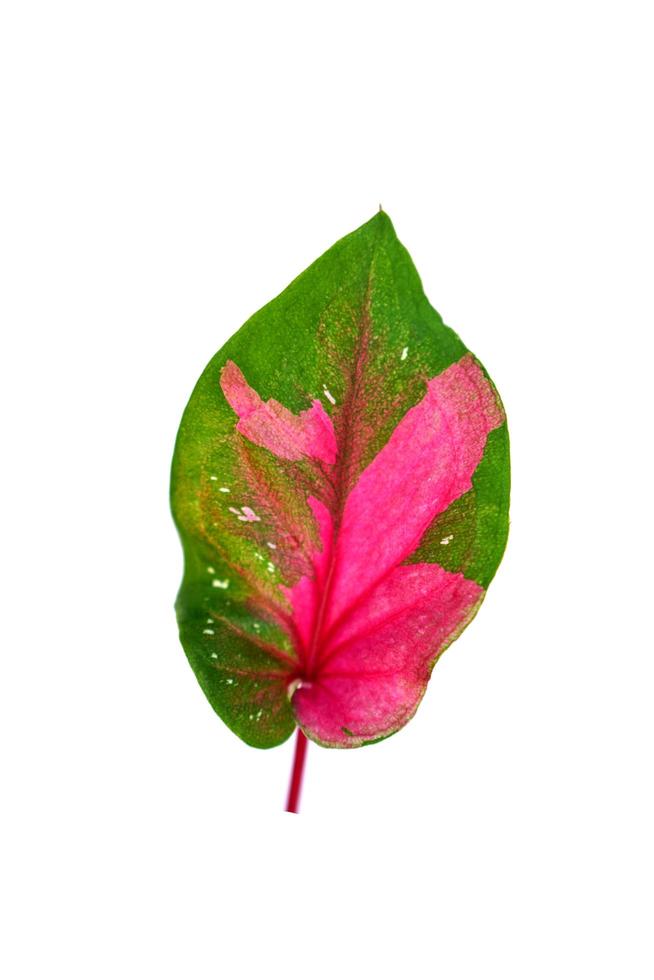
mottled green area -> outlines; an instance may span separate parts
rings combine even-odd
[[[215,636],[198,641],[196,623],[191,620],[180,623],[180,638],[186,650],[189,661],[208,700],[227,725],[246,742],[254,747],[263,748],[283,742],[294,730],[295,722],[287,694],[285,678],[271,676],[277,667],[273,659],[258,655],[257,648],[239,637],[234,637],[223,626],[215,625]],[[221,655],[211,659],[217,649]]]
[[[459,572],[486,588],[494,576],[504,551],[508,534],[508,521],[510,482],[508,431],[505,423],[489,434],[484,455],[473,477],[473,488],[457,500],[442,514],[437,517],[425,534],[419,546],[406,563],[433,562],[452,572]]]
[[[255,616],[245,606],[241,589],[241,598],[225,589],[213,587],[211,582],[227,580],[206,573],[206,565],[197,566],[194,552],[187,547],[187,564],[184,581],[176,606],[181,641],[189,661],[208,700],[227,725],[247,743],[262,748],[284,741],[294,730],[295,724],[287,694],[287,667],[260,644],[275,646],[292,657],[293,653],[287,637],[277,626]]]
[[[284,622],[291,609],[278,586],[290,586],[310,570],[309,556],[317,541],[316,528],[306,501],[316,484],[316,467],[308,463],[285,463],[235,432],[236,416],[221,393],[220,373],[227,360],[233,360],[264,400],[272,397],[297,414],[318,397],[333,420],[341,452],[343,489],[349,490],[411,406],[424,397],[426,381],[466,354],[463,343],[430,306],[410,257],[397,238],[389,218],[383,212],[340,241],[236,332],[211,360],[196,385],[180,425],[172,467],[171,495],[173,512],[184,548],[185,572],[177,603],[181,641],[201,686],[216,712],[245,742],[262,747],[277,745],[289,736],[295,725],[288,696],[295,654]],[[500,562],[508,527],[509,461],[506,425],[489,436],[486,452],[474,476],[472,489],[434,522],[410,561],[433,561],[487,586]],[[261,518],[255,522],[239,521],[238,514],[247,505]]]

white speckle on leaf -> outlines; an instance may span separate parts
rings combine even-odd
[[[225,580],[217,579],[212,580],[212,587],[222,589],[227,589],[229,585],[229,579],[223,579]]]
[[[403,361],[407,358],[409,348],[405,346],[402,350],[400,359]]]
[[[239,509],[230,506],[228,509],[229,511],[239,517],[241,516],[241,513]]]
[[[267,565],[267,569],[269,573],[273,573],[275,571],[275,567],[274,563],[268,561]]]
[[[212,566],[207,566],[207,572],[210,574],[214,574],[215,572],[215,568]]]
[[[218,655],[215,653],[211,653],[211,658],[214,659],[218,659]]]
[[[233,678],[226,678],[225,683],[229,685],[233,685],[235,682]]]
[[[264,556],[259,552],[255,552],[255,557],[259,560],[263,561],[264,560]]]
[[[209,628],[205,628],[203,631],[203,634],[210,635],[214,635],[214,630]]]
[[[276,550],[277,546],[277,545],[272,542],[268,541],[269,542],[266,542],[268,548],[273,549],[271,550]]]
[[[248,506],[242,506],[242,516],[238,517],[241,520],[252,522],[260,521],[262,519]]]
[[[254,630],[258,632],[261,628],[261,624],[257,622],[256,621],[253,625]]]
[[[337,403],[335,399],[329,390],[323,384],[323,389],[325,396],[333,406]]]
[[[210,617],[205,621],[209,624],[212,624],[214,622],[212,618]]]
[[[218,477],[215,475],[210,475],[210,480],[213,481],[217,481]]]
[[[449,534],[440,541],[441,546],[442,545],[447,545],[452,541],[454,536],[453,534]]]
[[[229,493],[231,492],[229,488],[223,486],[219,488],[219,491],[223,493]]]

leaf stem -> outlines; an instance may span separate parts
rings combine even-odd
[[[302,729],[298,728],[293,763],[286,807],[286,812],[298,813],[307,746],[307,739]]]

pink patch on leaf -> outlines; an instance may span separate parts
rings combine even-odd
[[[334,579],[330,598],[328,619],[330,624],[364,593],[415,550],[428,526],[456,499],[470,489],[472,476],[483,454],[488,433],[504,420],[491,386],[470,354],[428,382],[425,397],[406,413],[383,448],[361,475],[346,501],[336,546]]]
[[[253,443],[269,450],[279,458],[296,461],[309,456],[331,465],[336,460],[337,448],[333,425],[319,400],[313,400],[311,408],[295,415],[274,399],[264,402],[254,389],[250,387],[241,371],[232,361],[228,361],[221,372],[221,387],[228,402],[240,418],[235,428]]]

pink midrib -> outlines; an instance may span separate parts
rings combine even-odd
[[[341,419],[344,446],[338,452],[334,482],[335,494],[331,546],[328,570],[313,629],[312,638],[305,665],[306,679],[314,679],[321,665],[319,656],[324,638],[323,633],[326,613],[329,607],[337,561],[337,547],[339,531],[347,496],[346,484],[352,457],[352,441],[353,427],[351,422],[363,377],[370,329],[370,298],[372,283],[372,261],[371,263],[361,319],[361,325],[351,375],[350,391],[343,403]]]

